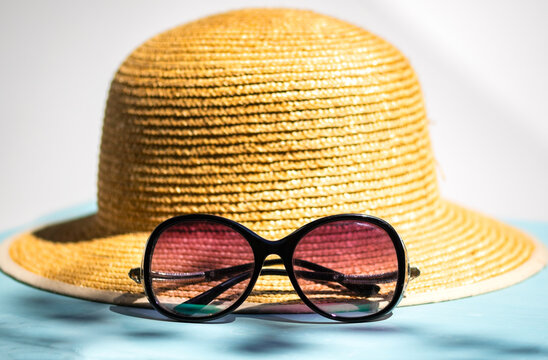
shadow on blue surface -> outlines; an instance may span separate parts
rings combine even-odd
[[[317,314],[243,314],[233,313],[218,319],[206,322],[203,324],[218,324],[234,322],[238,316],[243,318],[247,317],[261,319],[265,321],[272,321],[305,324],[324,324],[329,325],[338,323],[338,322],[327,319]],[[123,315],[146,319],[168,321],[176,322],[151,309],[112,305],[109,310]],[[371,322],[383,321],[391,317],[393,313],[390,313],[385,316]]]
[[[143,319],[164,321],[171,322],[177,322],[165,316],[152,309],[149,309],[123,306],[113,305],[109,307],[112,312],[127,316],[129,316]],[[234,322],[235,318],[234,314],[230,314],[222,318],[208,322],[210,324],[214,324],[227,323]]]

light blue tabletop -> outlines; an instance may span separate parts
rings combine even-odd
[[[413,359],[417,358],[448,359],[548,359],[548,270],[544,271],[517,285],[484,295],[441,303],[399,308],[386,320],[371,323],[347,324],[330,321],[318,315],[230,315],[214,323],[191,324],[168,321],[152,310],[115,306],[76,299],[41,291],[20,283],[0,272],[0,309],[0,359],[7,359],[227,359],[344,359],[348,358],[369,359]],[[509,221],[514,225],[528,231],[548,245],[548,223]],[[41,221],[78,216],[93,209],[91,204],[55,214]],[[2,239],[15,231],[0,234]]]

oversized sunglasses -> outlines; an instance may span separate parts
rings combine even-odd
[[[385,221],[376,217],[354,214],[344,214],[324,217],[307,224],[279,241],[266,240],[239,223],[219,216],[193,214],[174,217],[163,222],[153,231],[147,242],[141,267],[130,270],[129,275],[135,282],[144,284],[145,293],[153,307],[162,314],[176,320],[190,322],[200,322],[218,318],[238,308],[247,298],[260,275],[288,276],[294,289],[302,301],[311,309],[327,318],[348,322],[359,322],[377,319],[389,313],[400,301],[409,280],[421,274],[418,269],[409,265],[405,246],[393,227]]]

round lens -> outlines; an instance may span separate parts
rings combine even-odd
[[[294,252],[293,261],[294,272],[298,283],[305,296],[322,311],[340,318],[355,318],[369,316],[380,312],[393,300],[397,284],[398,274],[398,257],[394,243],[390,236],[383,228],[365,221],[343,220],[322,224],[311,231],[300,240]]]
[[[244,293],[253,274],[254,264],[254,254],[248,242],[240,233],[228,226],[217,222],[201,221],[182,221],[167,228],[159,235],[152,252],[150,270],[150,282],[153,295],[160,307],[179,317],[206,318],[223,311],[235,303]]]

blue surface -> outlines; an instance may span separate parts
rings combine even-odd
[[[167,321],[152,310],[115,306],[76,299],[41,291],[20,283],[0,273],[0,287],[2,291],[0,321],[0,359],[133,359],[141,358],[176,359],[288,359],[301,358],[324,359],[349,358],[372,359],[411,359],[415,358],[450,359],[510,359],[519,358],[548,359],[548,273],[546,269],[529,279],[509,288],[483,295],[443,303],[397,308],[391,318],[373,323],[347,324],[329,321],[317,315],[231,315],[214,323],[190,324]],[[522,222],[510,222],[548,243],[548,223]],[[93,210],[93,205],[84,205],[44,218],[40,222],[76,216]],[[0,233],[3,238],[15,231]]]

